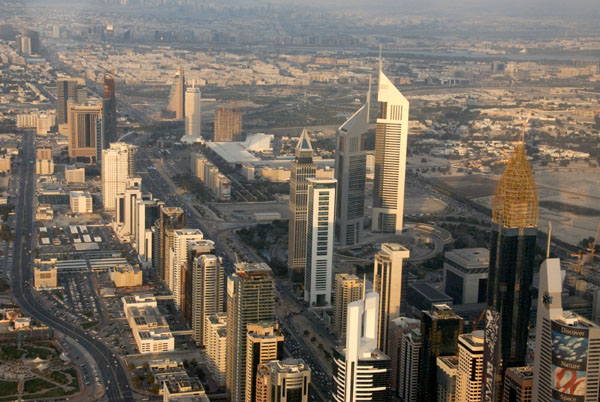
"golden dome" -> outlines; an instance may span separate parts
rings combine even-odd
[[[531,167],[527,159],[525,151],[525,144],[519,141],[515,146],[513,154],[508,163],[508,165],[497,186],[492,208],[492,218],[493,222],[501,224],[508,228],[537,227],[538,215],[538,199],[537,190]]]

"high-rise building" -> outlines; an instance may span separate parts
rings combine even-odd
[[[382,71],[380,66],[378,89],[378,100],[380,104],[380,115],[376,123],[375,156],[375,171],[372,216],[372,230],[377,232],[392,233],[401,233],[403,226],[404,196],[408,128],[409,102]]]
[[[154,238],[155,234],[154,227],[155,223],[160,219],[160,211],[164,204],[164,203],[157,200],[152,200],[142,199],[137,201],[136,223],[137,227],[136,228],[135,241],[134,245],[138,254],[142,266],[146,267],[151,266],[154,250]]]
[[[378,293],[380,298],[379,305],[379,309],[378,348],[388,355],[389,328],[391,321],[399,317],[401,312],[402,289],[403,279],[403,261],[409,257],[410,253],[408,249],[399,244],[393,243],[383,243],[380,250],[375,254],[374,263],[373,291]]]
[[[308,195],[308,178],[315,178],[316,170],[316,166],[313,160],[313,149],[307,131],[303,129],[295,151],[295,159],[291,164],[290,192],[289,209],[289,224],[288,267],[296,277],[300,277],[304,278],[304,272],[306,264],[306,245],[307,223]]]
[[[355,275],[342,273],[335,276],[335,295],[333,311],[333,330],[337,337],[341,339],[345,338],[347,321],[347,308],[349,304],[362,298],[363,298],[364,288],[364,282]]]
[[[160,210],[160,217],[155,224],[155,229],[156,233],[153,257],[153,266],[157,273],[159,280],[166,282],[166,278],[170,278],[170,249],[172,248],[174,239],[174,231],[184,227],[184,210],[178,207],[169,207],[163,206]]]
[[[114,77],[107,73],[104,77],[104,88],[102,102],[103,115],[102,116],[102,141],[101,148],[105,149],[109,148],[110,144],[116,142],[118,138],[117,134],[116,115],[116,105],[115,86]]]
[[[413,355],[414,352],[409,353],[409,357],[407,361],[403,357],[406,352],[404,348],[404,335],[414,329],[420,329],[420,320],[406,317],[399,317],[391,321],[389,330],[390,336],[388,355],[391,360],[391,382],[390,384],[392,391],[399,395],[400,386],[405,376],[406,366],[407,362],[414,371],[414,388],[416,393],[418,370],[418,353],[420,349],[420,330],[419,333],[419,347],[412,350],[416,350],[416,356]],[[401,374],[401,367],[403,370]]]
[[[205,345],[207,335],[207,331],[205,327],[206,318],[224,311],[224,296],[225,272],[221,258],[211,254],[205,254],[193,258],[192,267],[191,288],[192,286],[191,325],[193,332],[192,336],[195,342],[200,345]]]
[[[423,311],[421,318],[421,327],[422,345],[421,360],[419,374],[419,401],[428,402],[437,402],[437,387],[436,380],[437,358],[441,356],[451,356],[457,354],[459,336],[462,332],[463,323],[463,319],[454,313],[451,307],[445,304],[434,304],[429,311]]]
[[[176,75],[173,80],[173,84],[172,84],[169,103],[167,107],[167,111],[175,112],[175,120],[184,120],[185,116],[185,76],[183,68],[180,67]]]
[[[403,333],[400,351],[400,357],[398,365],[398,394],[405,402],[416,402],[420,401],[419,397],[418,388],[420,357],[422,345],[421,332],[419,328],[412,328]]]
[[[333,352],[333,385],[332,394],[333,400],[337,402],[372,401],[389,401],[391,397],[389,388],[390,358],[377,349],[378,310],[379,296],[375,293],[368,293],[364,299],[349,304],[347,313],[348,321],[345,348],[336,348]]]
[[[203,234],[199,229],[183,228],[174,230],[173,237],[173,245],[170,251],[170,275],[166,278],[165,282],[173,294],[176,307],[181,310],[183,305],[182,301],[185,288],[181,288],[185,277],[183,273],[188,266],[188,246],[190,242],[198,241],[203,239]]]
[[[214,115],[214,141],[217,142],[241,141],[242,129],[242,114],[240,110],[236,108],[228,108],[223,107],[215,109]]]
[[[505,372],[504,389],[502,402],[532,402],[533,374],[533,367],[529,366],[519,367],[507,368]]]
[[[261,263],[256,264],[238,263],[236,267],[236,272],[229,276],[227,282],[227,371],[227,391],[232,402],[241,402],[246,400],[246,361],[248,324],[257,323],[265,321],[273,321],[275,317],[274,305],[275,301],[275,285],[270,268],[267,264]]]
[[[501,400],[503,388],[504,368],[522,366],[526,364],[529,318],[531,303],[531,287],[533,278],[538,216],[538,197],[532,170],[526,156],[524,142],[520,141],[516,143],[507,167],[498,184],[492,206],[492,224],[487,288],[486,337],[484,360],[484,393],[486,400],[497,401]]]
[[[73,103],[80,103],[78,97],[78,89],[84,84],[84,80],[80,78],[57,78],[57,112],[56,123],[60,125],[68,123],[69,116],[67,104],[70,100]]]
[[[118,195],[124,193],[127,186],[128,179],[134,174],[134,168],[135,164],[134,160],[137,150],[137,146],[124,143],[112,143],[110,148],[102,151],[102,158],[105,163],[102,163],[102,195],[104,210],[108,212],[112,212],[116,211],[116,201]]]
[[[534,363],[532,400],[538,402],[571,401],[600,401],[600,326],[574,312],[563,310],[562,299],[562,277],[559,258],[547,258],[540,268],[539,279]]]
[[[215,249],[214,242],[210,240],[204,239],[202,240],[190,241],[188,245],[187,264],[183,264],[182,279],[182,285],[181,285],[183,296],[181,309],[186,320],[194,332],[191,336],[199,345],[204,333],[203,323],[198,320],[206,318],[202,307],[204,286],[209,284],[200,282],[204,266],[197,266],[203,263],[202,256],[215,255]],[[220,268],[222,263],[222,259],[218,258],[215,260],[206,260],[210,263],[208,268]],[[221,278],[221,305],[224,304],[224,275]],[[212,297],[207,296],[207,301]],[[219,311],[224,311],[222,306]],[[220,271],[215,272],[217,275]],[[210,309],[206,311],[214,311]]]
[[[261,322],[259,323],[249,323],[247,326],[247,340],[246,371],[245,375],[246,381],[245,390],[246,388],[245,399],[246,402],[256,402],[256,396],[257,370],[259,364],[283,358],[283,347],[284,337],[276,322]]]
[[[336,156],[335,175],[338,185],[336,216],[336,233],[341,246],[348,246],[357,244],[360,240],[363,231],[365,215],[364,211],[366,168],[366,152],[364,148],[364,137],[368,131],[370,102],[370,87],[366,103],[337,130],[336,147],[335,158]]]
[[[204,325],[206,330],[206,335],[204,343],[206,349],[207,363],[209,369],[215,381],[220,388],[225,387],[226,381],[226,372],[227,320],[227,313],[220,312],[206,317],[206,321]]]
[[[67,105],[68,113],[68,154],[71,159],[83,158],[91,163],[97,162],[100,157],[101,147],[101,142],[97,142],[101,135],[102,104],[88,104],[76,104],[69,101]]]
[[[331,304],[331,300],[333,273],[333,249],[335,225],[335,201],[336,179],[321,179],[309,178],[306,241],[306,260],[304,294],[305,301],[311,306],[327,306]]]
[[[485,303],[486,299],[486,293],[489,263],[489,250],[482,248],[467,248],[453,250],[444,253],[444,275],[445,293],[453,298],[455,304]]]
[[[191,87],[186,90],[185,97],[185,135],[181,138],[181,142],[186,143],[193,143],[201,141],[201,93],[199,88]]]
[[[458,356],[443,356],[437,358],[437,402],[458,402],[456,399],[456,380],[458,368]]]
[[[303,360],[299,359],[288,358],[288,359],[263,363],[258,366],[256,384],[256,402],[309,402],[309,389],[311,376],[311,372],[308,366]]]
[[[137,202],[143,198],[141,189],[142,185],[142,181],[141,177],[135,177],[129,176],[125,184],[125,188],[124,192],[117,194],[115,198],[115,218],[113,222],[114,230],[121,242],[131,242],[135,241],[135,237],[137,226],[136,217],[137,219]]]
[[[463,402],[481,402],[482,398],[483,351],[484,339],[484,331],[475,331],[470,334],[464,334],[459,336],[458,345],[458,368],[456,376],[456,400]]]

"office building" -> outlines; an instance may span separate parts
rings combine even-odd
[[[560,268],[560,260],[556,258],[547,258],[540,268],[535,345],[532,400],[538,402],[571,401],[600,401],[600,326],[593,322],[571,311],[564,311],[562,301],[562,276]]]
[[[453,250],[444,253],[444,290],[446,294],[452,297],[455,304],[459,304],[482,303],[486,301],[486,294],[489,263],[489,250],[482,248],[466,248]]]
[[[198,229],[183,228],[174,230],[173,235],[173,246],[170,251],[170,275],[166,278],[165,282],[173,294],[176,307],[181,310],[183,305],[182,301],[185,288],[182,288],[182,283],[184,276],[182,274],[188,265],[188,246],[191,242],[198,241],[203,239],[203,233]]]
[[[187,89],[185,95],[185,134],[181,139],[181,143],[193,143],[202,141],[201,132],[201,93],[199,88],[193,87]]]
[[[407,290],[407,310],[410,316],[420,317],[423,310],[430,310],[434,304],[447,304],[451,306],[453,302],[453,298],[438,290],[426,282],[413,282],[408,285]]]
[[[203,334],[203,323],[199,321],[205,317],[202,307],[203,293],[205,284],[201,282],[203,271],[200,270],[205,267],[196,265],[203,262],[201,257],[205,255],[215,255],[214,241],[203,239],[188,242],[188,247],[187,264],[183,265],[184,269],[181,274],[182,278],[182,291],[184,295],[181,309],[186,320],[194,332],[192,336],[195,341],[200,344]],[[211,274],[213,268],[220,268],[222,261],[219,257],[215,260],[211,259],[206,262],[210,262],[208,274]],[[225,285],[221,286],[221,304],[223,304],[223,290]],[[221,283],[224,285],[224,277],[221,277]],[[214,274],[219,274],[219,270]],[[222,306],[220,310],[213,311],[222,311]]]
[[[505,372],[504,389],[502,402],[532,402],[533,374],[533,367],[529,366],[519,367],[507,368]]]
[[[456,398],[456,380],[458,368],[458,356],[444,356],[437,358],[437,402],[459,402]]]
[[[378,348],[388,355],[389,328],[392,320],[400,317],[401,310],[403,275],[403,261],[409,257],[410,253],[408,249],[399,244],[393,243],[382,243],[381,250],[376,253],[374,259],[374,269],[373,290],[380,296],[379,309]]]
[[[113,225],[114,230],[121,242],[135,242],[137,226],[137,207],[138,201],[144,198],[141,190],[142,186],[142,181],[141,177],[134,177],[130,176],[126,182],[124,192],[117,194],[115,201],[116,210]]]
[[[255,402],[309,402],[309,389],[311,377],[311,372],[308,366],[303,360],[299,359],[288,358],[288,359],[263,363],[259,365],[257,371],[256,394]]]
[[[420,401],[427,402],[433,402],[437,401],[437,387],[436,380],[437,358],[441,356],[449,356],[456,355],[458,350],[458,337],[462,333],[463,319],[455,314],[450,306],[443,304],[434,304],[429,311],[422,311],[421,324],[422,348],[418,390]]]
[[[382,71],[380,65],[378,89],[378,99],[380,106],[380,115],[376,123],[375,156],[375,167],[372,216],[372,231],[398,234],[402,232],[403,224],[404,196],[409,107],[409,102],[397,89]]]
[[[227,313],[219,312],[219,313],[207,316],[205,323],[205,333],[204,342],[207,359],[206,359],[209,370],[212,376],[219,388],[224,388],[226,384],[226,371],[227,335]]]
[[[136,146],[124,143],[112,143],[110,148],[102,151],[102,158],[104,162],[102,165],[102,194],[103,204],[105,212],[115,212],[117,207],[116,203],[118,195],[124,193],[127,187],[128,180],[134,173],[134,159],[137,148]]]
[[[166,282],[168,277],[170,281],[170,251],[173,246],[174,236],[174,231],[178,229],[183,229],[184,225],[184,210],[178,207],[169,207],[163,206],[160,210],[160,214],[159,218],[155,223],[155,240],[153,256],[153,266],[157,273],[159,280]]]
[[[87,191],[70,191],[70,206],[72,214],[88,214],[93,212],[93,202],[91,194]]]
[[[82,159],[90,163],[96,163],[100,157],[101,147],[101,143],[97,141],[101,136],[102,105],[94,103],[87,104],[77,104],[69,101],[67,104],[68,116],[68,156],[73,160]]]
[[[334,402],[375,401],[389,401],[391,397],[389,386],[390,364],[390,358],[377,349],[378,310],[379,296],[375,293],[368,293],[364,299],[349,304],[347,314],[348,320],[345,347],[333,349],[333,382],[332,397]]]
[[[157,353],[173,351],[175,347],[175,341],[166,319],[158,310],[156,298],[151,295],[140,294],[133,296],[126,296],[122,298],[123,306],[127,321],[131,329],[139,351],[142,354]]]
[[[135,220],[136,224],[135,239],[134,246],[138,254],[139,259],[143,267],[151,266],[152,263],[154,250],[155,224],[160,219],[160,210],[165,204],[157,200],[148,200],[143,198],[138,200],[136,205],[137,211]]]
[[[311,306],[327,306],[331,304],[331,300],[333,273],[333,249],[335,225],[335,203],[336,179],[322,179],[308,178],[308,199],[306,241],[306,260],[304,294],[304,300]]]
[[[175,113],[175,120],[184,120],[185,116],[185,77],[183,68],[179,68],[178,72],[174,79],[172,84],[170,98],[167,110]]]
[[[486,335],[484,370],[485,398],[498,402],[502,397],[504,373],[504,367],[517,367],[526,365],[529,318],[532,294],[531,289],[533,278],[538,216],[538,197],[532,170],[526,156],[524,142],[520,141],[515,144],[514,150],[506,169],[499,181],[492,204],[492,222],[487,290]]]
[[[295,159],[291,164],[289,212],[288,266],[295,280],[299,277],[304,278],[304,274],[306,263],[307,208],[308,208],[308,178],[315,178],[316,170],[316,166],[313,160],[313,149],[307,131],[303,129],[295,151]]]
[[[109,276],[111,280],[117,288],[122,287],[133,287],[142,286],[143,282],[143,276],[142,272],[139,268],[128,265],[117,265],[109,269]]]
[[[422,343],[420,328],[413,327],[403,332],[401,346],[399,352],[398,372],[397,387],[398,394],[405,402],[416,402],[420,401],[418,391],[418,386],[420,358]]]
[[[56,124],[61,125],[67,124],[69,120],[68,103],[70,101],[74,103],[79,103],[83,99],[78,99],[78,88],[82,88],[85,82],[82,78],[58,78],[56,82],[57,86],[57,105]]]
[[[102,104],[103,113],[102,116],[102,142],[101,149],[108,149],[111,143],[117,142],[118,138],[116,120],[117,122],[116,105],[117,107],[115,92],[115,84],[114,77],[107,73],[104,77],[104,82]]]
[[[283,347],[284,337],[276,322],[261,322],[259,323],[251,323],[247,324],[246,366],[245,371],[245,377],[246,381],[245,390],[245,402],[256,402],[256,396],[257,371],[259,364],[283,358]]]
[[[78,168],[74,166],[65,166],[65,178],[67,183],[85,183],[85,168],[81,167],[82,168]]]
[[[51,160],[53,156],[53,152],[51,147],[40,147],[36,149],[36,159],[49,159]]]
[[[183,376],[176,376],[169,378],[164,382],[163,388],[163,402],[211,402],[205,391],[198,377],[190,377],[185,375]]]
[[[456,400],[467,402],[481,402],[482,398],[483,353],[484,343],[484,332],[479,330],[471,333],[460,335],[458,341],[458,368],[456,376]]]
[[[54,164],[52,158],[48,159],[36,159],[36,174],[39,175],[50,175],[54,174]]]
[[[242,114],[240,110],[236,108],[228,108],[223,107],[215,109],[214,115],[214,142],[228,142],[235,141],[237,142],[242,141]]]
[[[192,274],[191,285],[192,289],[191,324],[193,331],[192,337],[197,344],[204,345],[207,331],[204,327],[207,317],[220,313],[224,311],[224,301],[225,270],[222,264],[221,258],[211,254],[196,256],[192,264]]]
[[[420,329],[420,320],[406,317],[399,317],[391,321],[389,330],[390,336],[388,356],[391,358],[391,380],[390,385],[392,390],[395,394],[399,394],[400,386],[406,370],[404,366],[401,374],[401,364],[406,361],[402,357],[405,352],[404,345],[404,335],[414,329]],[[416,384],[418,372],[418,355],[420,348],[415,348],[417,355],[410,358],[408,361],[416,371],[414,375],[415,387],[416,389]],[[416,363],[413,362],[413,357],[416,358]]]
[[[219,170],[216,166],[200,153],[191,153],[191,169],[195,176],[200,179],[203,183],[212,193],[218,200],[227,201],[231,199],[231,181],[223,174]]]
[[[51,112],[46,113],[40,113],[37,117],[36,130],[36,134],[41,135],[45,135],[49,133],[52,129],[52,128],[56,126],[56,114]]]
[[[364,137],[368,130],[370,102],[370,90],[368,91],[366,103],[337,130],[335,159],[336,157],[335,177],[338,182],[338,189],[336,211],[336,236],[341,246],[349,246],[359,243],[363,231],[365,214],[364,210],[366,169],[366,152],[364,148]]]
[[[347,315],[347,308],[349,304],[362,298],[364,293],[364,282],[355,275],[342,273],[335,276],[335,297],[333,309],[333,331],[338,338],[344,339],[346,334]]]
[[[257,323],[265,321],[273,321],[275,317],[274,305],[275,301],[275,286],[270,267],[263,263],[254,264],[242,263],[236,263],[236,272],[228,276],[227,285],[227,371],[227,391],[231,402],[241,402],[246,400],[246,380],[247,328],[248,324]]]
[[[10,173],[11,169],[11,158],[8,156],[4,156],[6,157],[0,157],[0,173]]]
[[[57,278],[58,272],[55,262],[47,263],[41,262],[34,265],[34,279],[33,284],[35,289],[53,288],[57,288]]]

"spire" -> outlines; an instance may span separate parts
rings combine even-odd
[[[298,151],[312,151],[313,149],[311,143],[310,138],[306,129],[303,129],[303,130],[300,136],[296,149]]]
[[[370,120],[370,107],[371,95],[371,91],[372,77],[370,73],[369,78],[369,85],[367,94],[366,99],[367,109],[367,113],[366,117],[367,123],[368,124]]]
[[[381,76],[383,63],[382,60],[382,46],[380,43],[379,48],[379,72]]]

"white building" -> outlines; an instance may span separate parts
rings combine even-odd
[[[126,296],[122,298],[123,306],[126,318],[134,336],[139,352],[143,354],[173,351],[175,348],[175,341],[168,324],[166,320],[159,311],[157,307],[157,302],[155,297],[147,294],[143,295],[138,294],[134,296]]]
[[[93,202],[92,197],[88,191],[70,191],[70,205],[72,213],[84,214],[93,213]]]
[[[186,143],[202,142],[201,133],[201,93],[199,88],[193,87],[191,88],[187,88],[185,95],[185,136],[181,137],[181,142]]]
[[[406,402],[419,402],[418,389],[418,381],[421,344],[421,333],[419,328],[414,328],[403,334],[401,344],[399,361],[398,366],[398,395]]]
[[[192,273],[192,281],[191,285],[192,289],[191,324],[193,332],[192,338],[200,345],[204,344],[207,336],[207,330],[204,326],[207,317],[223,312],[224,306],[224,290],[225,272],[221,258],[211,254],[204,254],[195,258],[193,262]]]
[[[208,367],[212,375],[219,387],[225,386],[226,380],[226,360],[227,328],[227,313],[222,312],[213,315],[207,316],[205,322],[206,335],[204,344],[206,348],[207,362]]]
[[[116,209],[116,203],[117,195],[125,191],[129,177],[133,175],[134,169],[134,157],[137,150],[136,146],[124,143],[111,143],[109,149],[102,150],[102,194],[104,210],[108,212],[114,212]]]
[[[189,242],[203,240],[203,233],[198,229],[193,229],[187,228],[185,229],[179,229],[174,231],[173,247],[171,251],[171,272],[170,279],[166,282],[174,296],[175,304],[181,310],[182,291],[182,272],[188,261],[188,246]]]
[[[376,130],[375,153],[375,173],[372,215],[372,230],[376,232],[394,233],[398,234],[402,232],[403,224],[404,199],[409,108],[409,102],[398,90],[382,71],[380,66],[378,89],[378,98],[381,108],[381,116],[377,119]]]
[[[142,181],[141,177],[130,177],[126,182],[124,193],[117,194],[115,204],[116,206],[114,224],[114,229],[121,242],[133,242],[136,232],[137,224],[136,220],[137,206],[137,202],[142,199],[142,194],[141,190],[142,186]]]
[[[335,203],[336,179],[322,179],[308,178],[307,240],[306,245],[306,259],[304,300],[311,306],[327,306],[331,304],[331,299],[333,275],[333,249],[335,226]]]
[[[472,402],[480,402],[482,398],[483,356],[484,352],[484,331],[479,330],[469,334],[464,334],[459,336],[458,341],[458,366],[456,376],[456,395],[455,397],[457,401]]]
[[[84,183],[85,181],[85,168],[81,167],[82,168],[78,168],[74,166],[66,166],[65,169],[65,178],[67,183]]]
[[[160,210],[164,203],[156,200],[146,200],[142,199],[137,201],[135,240],[134,244],[140,260],[144,267],[151,266],[153,254],[154,237],[155,233],[154,224],[160,217]]]
[[[486,294],[489,263],[489,250],[484,248],[467,248],[453,250],[444,253],[444,264],[443,269],[444,275],[445,293],[453,298],[455,304],[482,303],[486,301]]]
[[[333,400],[337,402],[372,401],[389,400],[389,384],[390,358],[377,349],[377,337],[379,304],[379,296],[375,293],[370,293],[362,300],[353,302],[348,305],[347,317],[348,321],[345,348],[338,348],[333,350]]]
[[[50,175],[54,174],[54,164],[52,159],[36,159],[36,174],[39,175]]]

